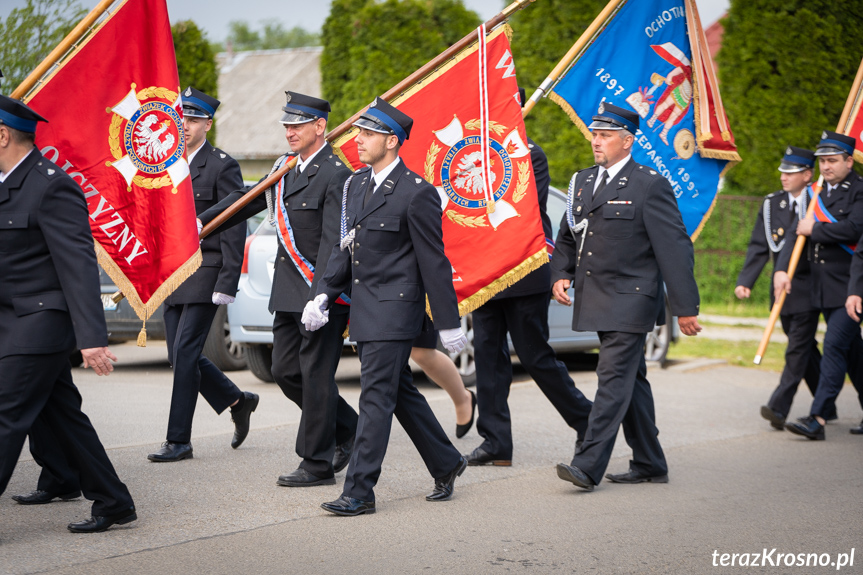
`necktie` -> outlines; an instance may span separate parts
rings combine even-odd
[[[366,205],[372,197],[375,189],[375,181],[373,177],[371,177],[365,193],[364,198],[363,207],[367,206]]]
[[[597,197],[602,190],[603,190],[607,183],[608,179],[608,175],[609,175],[607,170],[605,170],[599,182],[598,186],[594,189],[593,197]]]

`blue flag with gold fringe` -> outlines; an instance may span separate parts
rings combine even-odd
[[[601,30],[556,84],[550,97],[566,111],[586,136],[591,138],[587,126],[603,101],[634,111],[642,117],[632,150],[634,160],[653,169],[668,179],[673,189],[688,232],[694,239],[706,220],[715,202],[721,175],[731,162],[739,160],[719,95],[713,64],[693,0],[632,0],[619,3],[618,9],[604,22]]]

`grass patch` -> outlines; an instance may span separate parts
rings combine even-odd
[[[738,300],[732,296],[732,298],[725,302],[715,303],[702,303],[700,307],[700,313],[707,314],[741,317],[747,317],[768,318],[771,310],[763,303],[756,303]]]
[[[760,365],[754,365],[753,360],[758,347],[758,341],[733,341],[701,338],[700,336],[693,337],[681,336],[677,343],[672,346],[668,354],[670,358],[705,358],[726,360],[729,365],[751,368],[755,368],[767,371],[781,372],[784,367],[784,356],[786,345],[773,342],[769,345]]]

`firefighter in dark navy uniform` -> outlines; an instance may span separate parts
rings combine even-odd
[[[80,187],[62,169],[42,156],[34,145],[37,122],[46,120],[23,103],[0,95],[0,275],[0,494],[5,490],[16,465],[25,437],[35,422],[57,441],[60,453],[78,473],[84,496],[94,501],[90,518],[67,525],[72,532],[96,532],[133,521],[138,517],[129,491],[118,477],[90,421],[81,410],[82,397],[73,383],[69,355],[74,349],[81,349],[85,367],[92,367],[99,376],[111,373],[116,357],[107,349],[107,333],[100,295],[97,263],[86,204]]]
[[[756,218],[743,267],[739,275],[734,292],[738,299],[750,298],[752,288],[768,260],[775,268],[779,253],[791,236],[792,244],[797,221],[805,216],[808,199],[807,191],[812,178],[815,157],[814,152],[789,145],[778,169],[783,190],[767,195]],[[808,262],[804,259],[800,262],[794,276],[792,293],[786,298],[780,316],[782,328],[788,339],[785,355],[785,365],[778,385],[767,404],[761,407],[761,414],[776,430],[782,430],[800,381],[804,378],[810,391],[814,395],[820,374],[821,355],[815,338],[820,311],[812,306],[809,295],[811,278]],[[774,300],[772,274],[770,273],[770,289],[771,307]],[[835,420],[835,406],[831,415]]]
[[[860,334],[859,321],[850,317],[845,308],[849,287],[853,248],[863,232],[863,178],[853,171],[853,155],[856,139],[842,134],[825,131],[815,152],[824,184],[817,203],[814,217],[804,218],[797,223],[796,234],[807,237],[807,257],[811,267],[812,278],[811,303],[820,310],[827,323],[827,330],[824,337],[820,379],[808,416],[784,425],[788,431],[815,440],[825,440],[824,425],[830,414],[831,407],[842,388],[847,373],[857,390],[860,403],[863,408],[863,341]],[[774,290],[792,292],[792,286],[786,273],[793,249],[793,242],[788,241],[780,254],[774,279]]]
[[[244,238],[242,227],[206,237],[201,243],[203,259],[201,267],[165,300],[164,314],[169,360],[173,367],[173,389],[166,441],[159,450],[147,456],[153,462],[172,462],[194,457],[191,442],[192,421],[199,392],[218,414],[229,407],[236,428],[230,445],[236,450],[248,435],[251,413],[256,409],[259,399],[256,394],[242,391],[208,359],[201,354],[219,305],[226,305],[234,300],[239,280]],[[185,135],[196,213],[201,213],[243,185],[239,164],[223,151],[212,146],[205,138],[212,125],[213,117],[220,101],[190,86],[182,94]]]
[[[342,496],[337,500],[321,504],[324,509],[338,515],[356,515],[375,512],[374,492],[389,439],[393,414],[407,432],[436,483],[427,501],[445,501],[452,497],[455,480],[468,465],[450,442],[422,394],[414,387],[408,361],[413,341],[421,332],[427,301],[444,348],[457,354],[467,343],[461,328],[450,263],[443,250],[441,201],[434,187],[405,166],[397,152],[409,135],[414,120],[378,97],[355,124],[360,130],[356,140],[360,160],[370,166],[357,171],[344,191],[341,241],[333,247],[325,278],[317,285],[317,296],[307,304],[302,318],[308,330],[324,328],[336,297],[351,289],[351,337],[357,342],[361,366],[360,414],[354,451],[349,465]]]
[[[695,335],[702,329],[697,320],[700,299],[693,274],[694,260],[693,248],[669,182],[651,168],[637,164],[630,155],[639,120],[638,114],[604,102],[591,125],[593,154],[598,165],[576,173],[570,183],[567,211],[562,220],[552,261],[553,296],[559,303],[573,306],[573,331],[597,331],[599,338],[598,387],[583,444],[578,447],[570,464],[557,464],[558,477],[591,491],[604,476],[621,423],[633,456],[627,473],[605,475],[612,481],[621,483],[668,482],[667,464],[659,442],[652,397],[643,350],[647,333],[666,321],[662,280],[666,282],[671,309],[685,335]],[[571,283],[575,291],[572,299],[565,293]]]
[[[302,312],[326,270],[332,247],[338,243],[342,188],[351,171],[337,157],[325,136],[330,105],[326,100],[288,91],[281,121],[286,130],[286,138],[297,158],[297,165],[268,194],[257,197],[219,228],[223,229],[243,223],[249,217],[269,207],[278,229],[279,242],[269,307],[275,314],[273,330],[272,375],[284,394],[303,410],[296,441],[296,453],[303,459],[297,469],[278,478],[277,484],[287,487],[305,487],[335,484],[335,474],[348,465],[357,425],[358,414],[339,394],[335,376],[343,348],[343,336],[348,320],[349,301],[339,298],[332,307],[330,324],[316,333],[307,332],[300,320]],[[239,189],[218,205],[198,217],[206,224],[245,193]],[[285,155],[278,159],[273,171],[290,159]]]

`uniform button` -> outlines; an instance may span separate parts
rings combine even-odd
[[[360,244],[359,243],[355,243],[354,245],[354,249],[356,249],[360,248]]]
[[[589,217],[594,217],[594,215],[595,214],[591,213],[590,212]]]
[[[592,252],[588,252],[587,254],[588,256],[592,256]]]
[[[586,273],[586,276],[590,276],[591,274],[590,270],[589,272],[588,270]]]
[[[620,214],[619,210],[617,213],[616,211],[616,215],[619,216]]]
[[[356,227],[357,230],[360,230],[361,229],[361,225],[358,224]]]
[[[307,204],[304,202],[302,203],[302,207],[306,207]]]
[[[38,304],[41,308],[43,306],[43,302],[39,302]]]
[[[288,207],[289,205],[289,204],[286,200],[285,202],[285,206]]]
[[[385,225],[386,224],[382,223],[380,225],[381,228],[385,227]]]
[[[359,280],[360,279],[355,279],[354,282],[355,285],[358,285],[360,283]]]
[[[355,266],[359,266],[360,264],[360,262],[359,261],[355,261],[354,264]]]
[[[285,261],[285,257],[280,257],[280,261]]]
[[[635,287],[636,291],[640,291],[640,287],[636,287],[636,289]]]
[[[823,260],[820,260],[820,263],[823,264],[825,263],[825,260],[821,259]]]
[[[196,193],[196,197],[200,197],[200,196],[199,192],[197,195]]]
[[[404,296],[403,292],[402,294],[401,292],[399,295],[400,298],[403,298]]]
[[[591,230],[589,233],[588,231],[588,236],[593,236],[593,232]]]

